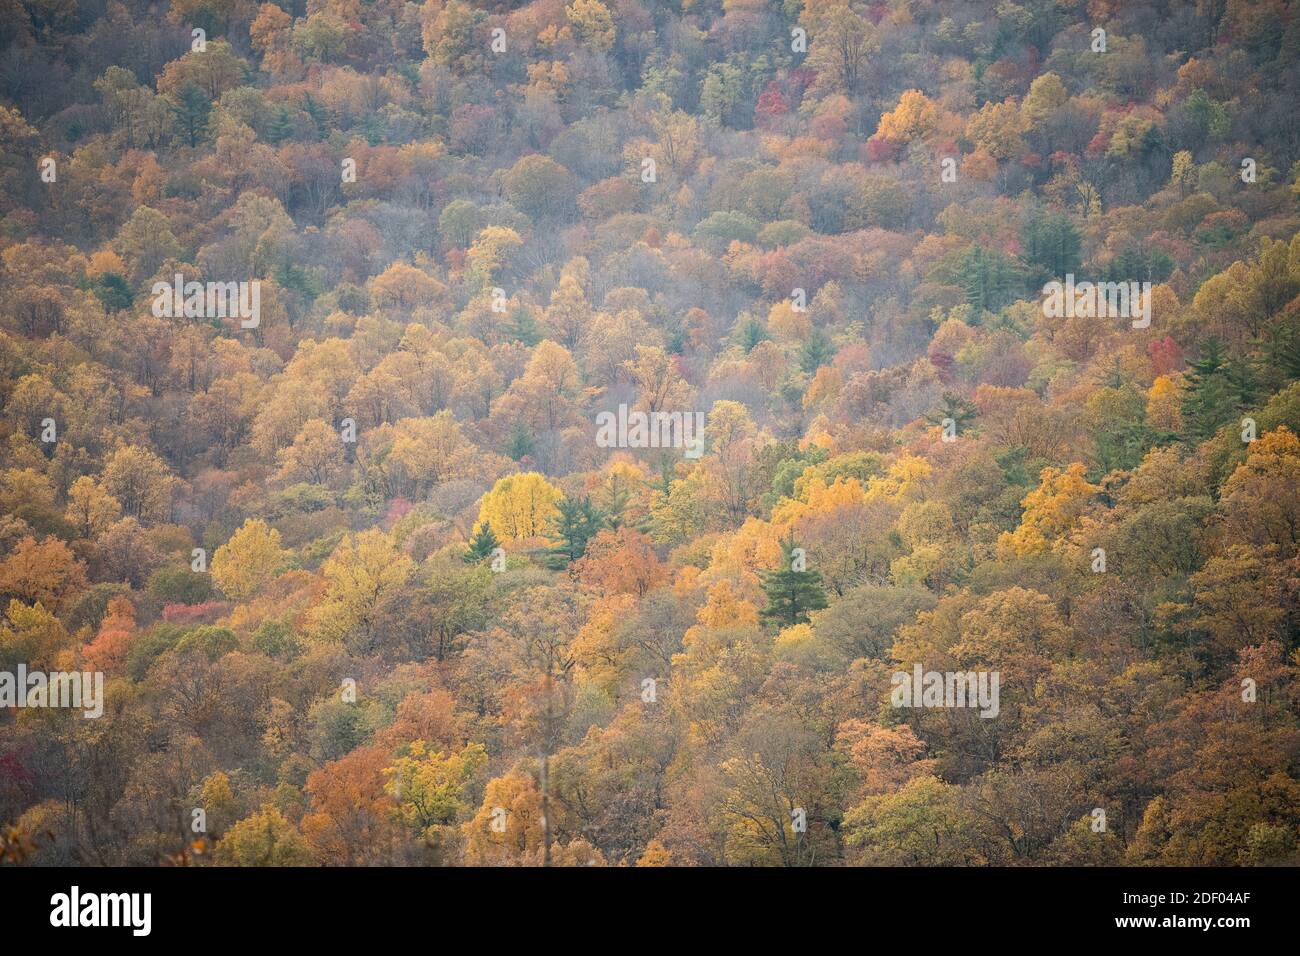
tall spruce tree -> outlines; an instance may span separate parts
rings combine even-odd
[[[974,420],[977,414],[977,409],[975,405],[954,392],[944,392],[940,403],[936,410],[925,416],[927,421],[936,425],[942,425],[945,419],[952,419],[958,434],[965,434],[968,430],[967,426]]]
[[[1043,276],[1050,278],[1062,278],[1068,273],[1079,272],[1081,265],[1080,251],[1081,245],[1080,235],[1068,215],[1061,213],[1037,213],[1028,219],[1021,231],[1021,245],[1025,262],[1032,267],[1030,278],[1039,287]]]
[[[999,252],[988,250],[977,244],[972,246],[962,258],[957,266],[957,278],[964,291],[965,300],[975,311],[974,318],[978,319],[982,311],[995,312],[1010,300],[1010,290],[1017,277],[1015,268],[1009,259]]]
[[[546,564],[553,569],[561,569],[582,557],[590,539],[596,535],[605,524],[604,517],[600,510],[593,506],[588,495],[580,498],[564,499],[557,503],[558,514],[554,520],[554,530],[551,536],[557,543],[547,551]]]
[[[1181,405],[1185,433],[1198,439],[1208,438],[1233,418],[1240,407],[1238,391],[1228,374],[1228,364],[1222,347],[1216,339],[1210,338],[1203,344],[1198,359],[1189,363],[1189,370],[1186,377],[1186,391]]]
[[[469,544],[468,549],[462,556],[462,560],[468,564],[477,564],[491,556],[495,549],[499,546],[499,542],[489,524],[485,522],[472,538]]]
[[[762,341],[767,340],[769,336],[762,322],[756,318],[750,318],[744,325],[740,326],[735,334],[743,351],[747,354]]]
[[[763,620],[783,628],[807,622],[809,612],[827,607],[828,602],[819,571],[807,570],[805,564],[796,553],[797,546],[792,532],[782,544],[782,560],[779,569],[762,573],[762,586],[767,598],[767,605],[759,614]]]
[[[197,84],[187,82],[176,92],[176,103],[173,108],[179,126],[185,135],[189,145],[192,149],[205,137],[212,103]]]
[[[505,453],[514,460],[518,461],[533,452],[535,443],[531,431],[522,421],[515,421],[505,447]]]
[[[1300,326],[1279,324],[1270,329],[1263,346],[1267,361],[1267,369],[1278,386],[1300,378]]]
[[[624,515],[632,500],[632,490],[621,475],[616,473],[611,476],[610,483],[598,504],[604,518],[605,524],[611,529],[617,531],[625,522]]]
[[[820,329],[814,328],[800,350],[799,355],[800,368],[807,374],[814,374],[821,366],[829,363],[835,352],[834,348],[828,336]]]
[[[543,339],[543,334],[531,312],[525,309],[516,309],[512,313],[504,331],[506,336],[511,339],[531,348],[539,343]]]

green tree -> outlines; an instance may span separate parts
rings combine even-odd
[[[799,361],[801,369],[806,373],[811,375],[820,367],[829,363],[835,351],[827,335],[820,328],[814,328],[800,350]]]
[[[525,423],[517,420],[513,425],[505,447],[505,452],[513,461],[518,461],[532,453],[534,449],[534,440],[531,432]]]
[[[1032,216],[1026,223],[1021,233],[1021,243],[1025,262],[1032,267],[1038,267],[1049,277],[1062,277],[1069,273],[1077,272],[1081,266],[1080,252],[1081,246],[1079,233],[1068,216],[1062,213]],[[1035,282],[1039,276],[1032,276]]]
[[[926,415],[926,420],[935,425],[942,425],[946,419],[951,419],[955,424],[956,432],[959,436],[967,431],[967,425],[975,419],[978,410],[973,404],[955,393],[949,392],[944,392],[940,403],[936,410]]]
[[[798,549],[792,532],[782,543],[782,560],[779,569],[762,573],[762,586],[767,598],[767,606],[759,613],[762,619],[779,627],[787,627],[806,622],[810,611],[826,608],[828,604],[820,572],[806,569],[806,556]]]
[[[559,570],[582,557],[586,550],[588,542],[605,526],[604,515],[591,502],[587,495],[579,499],[564,499],[557,504],[559,514],[554,517],[552,537],[557,543],[547,551],[546,563],[554,569]]]
[[[524,308],[516,308],[512,312],[504,329],[504,333],[510,340],[518,342],[529,347],[535,346],[542,340],[543,334],[531,310]]]
[[[211,102],[202,90],[195,83],[186,83],[176,91],[173,109],[178,127],[190,147],[194,148],[204,138],[211,109]]]
[[[1208,438],[1225,425],[1235,420],[1238,414],[1255,403],[1259,393],[1258,380],[1252,363],[1245,359],[1228,359],[1218,340],[1211,338],[1203,344],[1199,358],[1191,363],[1186,379],[1185,395],[1181,407],[1185,432],[1191,436],[1200,439]]]
[[[760,319],[752,317],[737,330],[737,341],[746,354],[750,352],[761,342],[770,338]]]
[[[1010,299],[1010,291],[1015,281],[1015,271],[1009,259],[999,252],[987,250],[980,245],[973,245],[962,258],[958,266],[958,280],[963,289],[965,300],[978,313],[984,311],[995,312]]]
[[[469,564],[477,564],[490,557],[495,550],[499,546],[499,542],[488,523],[484,523],[473,536],[466,552],[462,555],[462,560]]]

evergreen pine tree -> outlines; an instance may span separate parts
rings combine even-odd
[[[958,281],[963,286],[965,300],[975,311],[977,317],[981,311],[995,312],[1009,300],[1008,294],[1015,275],[1008,259],[999,253],[989,251],[978,245],[973,245],[961,259],[958,266]]]
[[[468,564],[477,564],[490,557],[500,544],[489,524],[485,522],[472,538],[469,544],[468,549],[462,556],[462,560]]]
[[[507,337],[531,348],[539,343],[542,339],[542,333],[532,313],[526,309],[517,309],[512,312],[509,321],[504,330]]]
[[[532,453],[534,447],[534,443],[532,435],[528,428],[520,421],[515,421],[504,451],[512,460],[517,461]]]
[[[632,500],[632,491],[622,477],[616,473],[612,477],[610,485],[602,500],[598,502],[598,506],[603,514],[607,526],[615,531],[619,530],[625,522],[624,515]]]
[[[768,339],[768,335],[761,321],[756,318],[751,318],[738,330],[739,336],[739,342],[746,355],[762,341]]]
[[[281,105],[271,116],[266,133],[267,142],[277,145],[292,137],[294,132],[294,127],[287,107]]]
[[[1263,346],[1271,379],[1280,385],[1300,378],[1300,327],[1293,325],[1275,325],[1269,332]]]
[[[133,305],[133,297],[131,288],[122,276],[111,272],[104,272],[94,280],[92,290],[102,303],[106,313],[110,313],[127,309]]]
[[[205,135],[212,103],[196,84],[186,82],[177,92],[177,102],[173,109],[191,148],[196,147],[198,143]]]
[[[945,391],[942,396],[942,401],[935,411],[926,416],[926,420],[935,425],[942,425],[945,419],[951,419],[954,423],[958,434],[963,434],[968,430],[966,426],[975,419],[977,412],[976,406],[955,393]]]
[[[1042,275],[1052,278],[1062,278],[1067,274],[1079,271],[1081,264],[1080,255],[1081,243],[1079,233],[1067,214],[1035,214],[1026,223],[1020,234],[1024,260],[1030,265],[1038,268],[1033,270],[1035,284]]]
[[[1226,362],[1222,348],[1218,341],[1211,338],[1204,343],[1199,359],[1189,363],[1189,371],[1186,378],[1186,393],[1181,404],[1185,431],[1191,436],[1201,439],[1207,438],[1232,419],[1238,408],[1226,372]]]
[[[558,514],[555,519],[552,537],[557,543],[547,551],[545,561],[549,567],[558,570],[579,559],[584,554],[588,541],[600,531],[604,524],[604,519],[599,509],[593,506],[588,496],[578,499],[564,499],[557,503]]]
[[[318,133],[324,134],[329,131],[329,115],[326,109],[311,96],[310,92],[304,93],[301,104],[302,109],[311,117],[317,128]]]
[[[801,369],[806,373],[811,375],[820,367],[829,363],[835,351],[829,339],[821,329],[814,328],[800,350],[799,359]]]
[[[796,544],[792,533],[782,544],[782,559],[780,568],[762,574],[762,586],[767,598],[767,605],[759,614],[763,620],[783,628],[808,621],[808,612],[827,607],[827,599],[819,572],[810,570],[796,570]]]
[[[1259,397],[1258,379],[1254,365],[1248,357],[1230,361],[1224,367],[1224,377],[1227,390],[1236,410],[1239,411],[1254,405]]]

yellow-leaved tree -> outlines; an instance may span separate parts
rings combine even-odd
[[[414,562],[397,548],[389,536],[374,528],[344,538],[321,569],[328,585],[324,598],[311,612],[314,636],[327,641],[346,642],[352,649],[364,651],[370,649],[376,639],[380,603],[406,582],[414,567]]]
[[[231,537],[227,542],[216,550],[212,560],[211,573],[219,588],[228,596],[237,601],[244,601],[256,594],[284,565],[285,557],[279,532],[260,519],[249,519]]]
[[[121,515],[121,505],[91,476],[81,476],[70,487],[67,495],[68,503],[64,518],[73,524],[83,537],[96,536],[106,530]]]
[[[522,247],[523,243],[518,233],[508,227],[498,226],[489,226],[480,231],[467,253],[466,259],[470,274],[476,278],[480,284],[486,284],[501,270],[515,253]]]
[[[516,540],[540,536],[550,528],[553,518],[558,515],[558,502],[564,498],[560,490],[550,484],[541,473],[529,472],[504,477],[498,480],[490,492],[484,496],[475,528],[476,532],[487,524],[498,538]]]
[[[895,143],[909,143],[930,133],[937,122],[939,110],[933,102],[919,90],[912,89],[903,92],[895,108],[881,116],[876,135]]]
[[[1013,532],[1003,532],[998,543],[1000,552],[1007,550],[1016,555],[1042,554],[1075,527],[1091,497],[1099,491],[1098,487],[1087,482],[1083,463],[1075,462],[1063,470],[1045,467],[1040,474],[1040,486],[1027,494],[1021,503],[1024,509],[1019,527]]]
[[[1183,376],[1162,375],[1156,378],[1148,391],[1146,411],[1148,423],[1154,427],[1172,431],[1180,430],[1183,426],[1180,404],[1182,395],[1178,379]]]

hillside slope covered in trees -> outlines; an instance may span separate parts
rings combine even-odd
[[[501,0],[0,0],[0,671],[102,672],[103,716],[63,707],[0,707],[0,860],[38,864],[355,865],[703,865],[1274,864],[1300,861],[1300,8],[1283,0],[973,0]],[[996,673],[997,709],[897,706],[895,673]],[[1050,306],[1050,283],[1138,283],[1129,311]],[[644,413],[703,423],[694,441],[641,442],[627,422]]]

